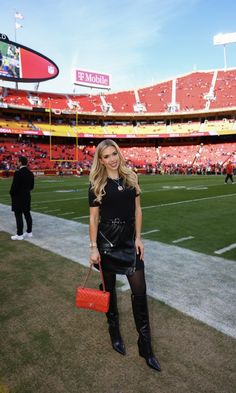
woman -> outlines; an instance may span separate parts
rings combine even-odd
[[[139,355],[144,357],[148,366],[160,372],[161,367],[152,350],[147,301],[144,268],[144,248],[141,237],[142,213],[140,203],[140,189],[136,174],[126,166],[119,147],[114,141],[108,139],[103,141],[97,146],[90,175],[89,201],[90,207],[90,222],[89,227],[91,252],[90,253],[90,263],[98,267],[98,262],[101,262],[106,290],[110,292],[110,305],[107,314],[107,318],[112,345],[114,350],[125,356],[125,347],[119,329],[119,317],[117,305],[116,286],[116,274],[126,274],[132,292],[131,299],[135,323],[139,336],[138,341]]]

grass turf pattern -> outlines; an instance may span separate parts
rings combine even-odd
[[[141,200],[143,211],[143,233],[145,238],[171,244],[177,241],[178,246],[211,255],[216,255],[215,251],[225,248],[235,243],[235,224],[236,184],[224,184],[224,176],[151,176],[140,175],[139,179],[142,191]],[[36,178],[35,189],[32,193],[32,210],[38,212],[52,215],[87,224],[89,212],[87,195],[89,181],[87,176],[82,177],[43,177]],[[0,203],[10,204],[9,190],[12,179],[5,179],[0,181]],[[224,252],[220,256],[236,261],[236,247]]]
[[[143,358],[138,355],[137,336],[131,310],[130,292],[118,292],[121,328],[122,335],[126,344],[127,356],[118,355],[111,347],[105,315],[87,310],[78,310],[75,306],[75,298],[76,288],[84,279],[87,269],[67,259],[26,242],[11,242],[7,233],[0,232],[0,253],[5,256],[0,260],[0,294],[1,300],[0,323],[0,393],[9,393],[151,393],[234,393],[236,384],[235,361],[236,340],[154,299],[149,298],[150,321],[152,329],[153,347],[162,365],[163,373],[156,373],[148,368]],[[97,275],[94,271],[91,276],[90,284],[95,287],[99,284]]]

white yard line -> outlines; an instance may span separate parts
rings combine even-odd
[[[236,193],[232,193],[234,194],[229,194],[217,196],[209,197],[200,198],[188,200],[186,200],[175,202],[168,203],[156,205],[153,205],[142,207],[143,211],[145,209],[149,209],[161,207],[176,205],[180,204],[191,203],[200,201],[216,199],[221,198],[233,197],[232,196],[236,197]]]
[[[219,255],[231,250],[235,248],[236,248],[236,243],[234,243],[230,245],[221,249],[215,251],[214,253]]]
[[[187,237],[183,237],[172,241],[172,243],[177,243],[187,240],[193,239],[195,237],[193,236],[189,236]]]
[[[59,199],[53,199],[44,201],[32,202],[32,207],[35,204],[52,203],[59,202],[69,201],[76,200],[84,199],[88,199],[88,196],[84,196],[86,197],[69,198]]]
[[[146,232],[142,232],[141,235],[144,235],[152,233],[158,232],[161,230],[157,229],[153,229],[155,230],[151,230]]]
[[[84,215],[86,216],[72,217],[73,221],[74,220],[86,218],[89,218],[89,215]]]
[[[207,197],[181,201],[155,205],[146,206],[142,207],[143,211],[145,209],[148,209],[162,207],[175,205],[189,203],[201,201],[214,199],[231,197],[234,196],[236,197],[236,193],[232,193],[234,194],[218,195],[220,196]],[[36,202],[32,202],[32,206],[45,203],[49,203],[60,202],[85,199],[89,198],[87,196],[87,195],[83,197],[70,198],[56,199],[41,201]]]
[[[61,209],[55,209],[51,210],[48,210],[43,213],[49,213],[59,211],[61,211]]]
[[[162,189],[171,191],[180,189],[181,188],[187,188],[191,187],[191,184],[189,185],[185,185],[181,186],[172,184],[172,185],[167,186],[163,185],[161,187],[161,184],[157,190],[157,188],[155,189],[144,191],[142,193],[155,191],[162,190]],[[219,183],[214,183],[200,184],[193,187],[199,187],[200,189],[204,187],[208,187],[208,188],[217,186],[222,185],[224,185],[224,180],[225,176],[222,177],[223,182]],[[145,183],[145,187],[149,186],[153,187],[153,183]],[[189,178],[190,182],[190,184],[192,179],[195,185],[195,182],[196,178]]]
[[[59,216],[64,216],[68,215],[75,214],[75,212],[67,212],[65,213],[60,213]]]

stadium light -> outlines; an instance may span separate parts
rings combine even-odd
[[[220,33],[214,36],[213,39],[213,44],[216,45],[223,45],[224,49],[224,68],[226,72],[227,67],[226,50],[226,44],[235,43],[236,43],[236,34],[235,32],[233,33],[225,33],[227,34]]]

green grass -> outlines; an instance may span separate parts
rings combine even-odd
[[[0,317],[0,393],[7,393],[177,393],[234,393],[236,384],[235,360],[236,340],[156,300],[149,298],[149,308],[154,350],[160,361],[163,369],[162,373],[157,373],[148,368],[143,358],[139,357],[136,343],[137,339],[131,308],[130,292],[118,292],[119,306],[122,336],[126,344],[127,356],[121,356],[112,349],[104,315],[92,311],[75,309],[76,288],[83,282],[87,269],[80,265],[60,256],[39,248],[28,242],[10,242],[8,233],[0,232],[0,254],[5,256],[0,261],[1,302]],[[88,285],[98,287],[98,275],[93,271]]]
[[[142,192],[143,222],[143,233],[157,229],[160,231],[144,235],[145,238],[170,244],[175,240],[184,237],[193,236],[194,238],[178,243],[178,246],[215,256],[215,251],[235,243],[235,224],[236,184],[224,184],[224,176],[139,176]],[[38,212],[87,223],[89,214],[87,197],[88,183],[88,177],[77,178],[73,177],[41,177],[36,179],[35,189],[32,195],[32,210]],[[9,191],[11,179],[0,180],[0,203],[10,204]],[[235,248],[220,255],[225,258],[236,260],[236,248]]]

